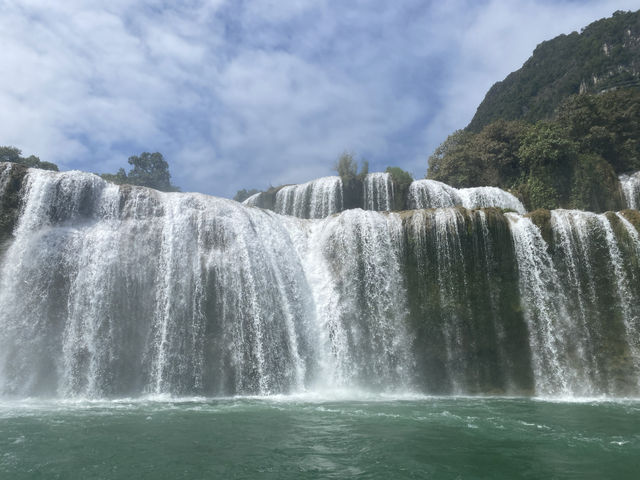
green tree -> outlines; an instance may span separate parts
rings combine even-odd
[[[523,139],[518,154],[523,173],[522,182],[528,186],[523,193],[529,196],[530,203],[536,208],[555,208],[568,203],[573,173],[577,159],[578,152],[577,145],[567,135],[565,130],[557,124],[549,122],[538,122],[530,129]]]
[[[390,174],[394,183],[398,185],[408,185],[412,183],[414,179],[410,173],[403,170],[399,167],[387,167],[385,172]]]
[[[127,176],[129,182],[136,185],[145,186],[163,191],[179,191],[179,188],[171,184],[171,176],[169,172],[169,167],[162,154],[158,152],[152,153],[144,152],[138,156],[129,156],[128,163],[134,167],[129,172]]]
[[[127,175],[124,168],[120,168],[116,174],[109,174],[105,173],[99,175],[104,179],[113,183],[120,184],[124,184],[128,183]]]
[[[21,150],[15,147],[9,146],[0,146],[0,162],[5,162],[20,163],[21,157]]]
[[[428,167],[427,178],[445,182],[455,187],[461,187],[474,186],[482,171],[482,166],[477,155],[473,149],[473,144],[474,134],[463,130],[457,130],[448,137],[435,151],[428,159]]]
[[[406,199],[410,185],[413,181],[412,175],[398,167],[387,167],[385,171],[390,174],[394,187],[395,192],[393,210],[402,210],[406,209]]]
[[[31,168],[36,168],[46,170],[58,171],[58,167],[55,163],[41,161],[37,156],[32,155],[28,157],[22,157],[22,151],[16,147],[8,146],[0,146],[0,162],[11,162],[21,164]]]
[[[334,164],[334,169],[342,179],[344,185],[349,185],[357,176],[357,163],[352,154],[348,152],[344,152],[339,158],[335,165]]]
[[[611,91],[598,95],[576,95],[568,98],[560,107],[557,113],[556,120],[561,126],[567,130],[569,136],[578,143],[579,149],[582,153],[594,153],[601,156],[612,165],[616,172],[620,173],[631,171],[640,170],[640,105],[640,90],[630,88]]]
[[[244,189],[240,189],[242,190],[238,190],[236,194],[234,195],[233,199],[238,202],[242,202],[253,195],[259,193],[260,191],[256,189],[252,189],[248,190]]]
[[[122,167],[116,174],[101,174],[100,176],[106,180],[119,184],[128,184],[148,187],[167,192],[180,191],[179,187],[172,185],[169,171],[169,167],[162,154],[158,152],[152,153],[144,152],[138,156],[130,156],[127,162],[134,167],[128,171],[128,175]]]

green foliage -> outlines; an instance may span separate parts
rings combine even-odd
[[[344,186],[348,188],[354,181],[358,179],[362,180],[368,172],[368,161],[363,161],[360,173],[357,170],[357,163],[352,153],[344,152],[335,164],[334,169],[341,178]]]
[[[546,179],[542,179],[537,177],[532,176],[525,179],[524,183],[520,184],[518,190],[521,196],[525,199],[525,204],[534,206],[531,208],[542,209],[554,209],[560,206],[559,192],[546,182]]]
[[[7,162],[18,163],[30,168],[36,168],[46,170],[58,171],[58,167],[55,163],[41,161],[37,156],[32,155],[26,158],[21,156],[22,154],[21,150],[15,147],[9,146],[0,146],[0,162]]]
[[[565,202],[570,186],[572,170],[577,156],[577,149],[575,143],[571,141],[557,124],[546,122],[539,122],[530,128],[524,137],[518,152],[518,156],[524,176],[522,180],[524,184],[524,196],[528,197],[529,203],[537,208],[555,209]]]
[[[510,190],[521,198],[529,209],[542,208],[577,208],[597,211],[614,210],[621,206],[617,174],[640,168],[640,90],[616,90],[596,95],[582,95],[570,97],[560,105],[553,119],[539,121],[533,124],[517,121],[498,120],[487,125],[479,132],[457,131],[446,140],[429,159],[428,177],[458,187],[491,185]]]
[[[362,160],[360,172],[358,173],[357,178],[361,181],[364,179],[369,172],[369,164],[367,160]]]
[[[144,152],[138,156],[129,156],[128,163],[134,167],[129,172],[127,176],[129,181],[134,184],[148,187],[163,191],[178,191],[179,189],[171,184],[168,164],[164,159],[161,153],[157,152],[154,153]]]
[[[520,174],[520,166],[517,154],[522,140],[530,125],[517,121],[511,122],[499,121],[485,127],[478,135],[461,129],[455,132],[439,147],[429,159],[428,178],[445,182],[456,187],[466,187],[494,185],[498,186],[511,185]]]
[[[471,132],[467,132],[462,130],[457,130],[446,139],[435,151],[429,158],[427,177],[436,180],[445,181],[455,187],[466,185],[471,186],[481,169],[481,167],[473,155],[472,141],[474,136]]]
[[[120,168],[116,174],[109,174],[105,173],[100,175],[103,179],[117,184],[125,184],[129,183],[126,172],[125,172],[124,168]]]
[[[579,209],[586,205],[592,210],[598,211],[617,210],[621,202],[618,191],[618,179],[612,167],[602,156],[592,153],[584,153],[579,156],[574,170],[569,203],[570,207]]]
[[[549,209],[544,209],[540,208],[533,211],[527,214],[527,215],[531,220],[540,230],[542,236],[545,241],[548,245],[553,245],[553,230],[551,224],[551,214]]]
[[[618,89],[599,95],[579,95],[568,98],[559,108],[557,114],[557,121],[579,145],[580,151],[595,153],[603,157],[619,173],[640,170],[640,90],[634,89]]]
[[[398,167],[387,167],[386,172],[390,174],[394,187],[395,194],[394,197],[394,202],[392,206],[392,210],[404,210],[408,207],[406,201],[410,184],[413,182],[413,178],[411,174]]]
[[[233,200],[237,201],[238,202],[242,202],[253,195],[259,193],[260,191],[256,189],[251,189],[249,190],[243,189],[240,190],[239,189],[235,195],[234,194]]]
[[[493,85],[478,108],[467,129],[477,133],[485,126],[498,119],[509,120],[521,119],[532,122],[551,118],[561,103],[569,96],[581,93],[597,93],[614,88],[640,86],[637,66],[640,61],[640,43],[632,39],[640,37],[640,12],[616,12],[612,17],[596,21],[578,33],[574,32],[569,35],[562,35],[538,45],[533,54],[520,69],[507,76],[504,80]]]
[[[405,171],[398,167],[387,167],[385,172],[390,174],[393,182],[397,185],[408,185],[412,183],[414,179],[410,173]]]
[[[168,164],[161,153],[157,152],[154,153],[144,152],[138,156],[132,156],[128,158],[128,163],[133,166],[127,175],[122,167],[116,174],[101,174],[102,178],[108,181],[119,184],[126,184],[142,186],[153,188],[162,191],[179,191],[179,188],[171,184]]]

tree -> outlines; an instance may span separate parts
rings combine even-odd
[[[233,199],[238,202],[242,202],[253,195],[259,193],[260,191],[256,189],[252,189],[248,190],[244,189],[240,189],[242,190],[238,190],[236,194],[234,195]]]
[[[398,167],[387,167],[385,172],[390,174],[395,191],[393,209],[396,210],[402,210],[406,208],[406,204],[405,200],[410,186],[413,181],[412,175]]]
[[[120,168],[116,174],[109,174],[105,173],[100,175],[103,179],[111,182],[117,184],[124,184],[128,183],[127,175],[124,168]]]
[[[138,156],[129,156],[128,163],[134,167],[127,174],[122,167],[116,174],[101,174],[102,179],[118,184],[128,184],[148,187],[167,192],[180,191],[179,187],[172,185],[169,171],[169,167],[162,154],[158,152],[152,153],[144,152]]]
[[[341,178],[344,186],[349,187],[352,182],[357,179],[361,180],[368,174],[368,162],[363,160],[360,172],[357,171],[357,163],[352,153],[348,152],[344,152],[339,158],[334,167],[338,174]]]
[[[405,171],[398,167],[387,167],[385,172],[390,174],[394,183],[398,185],[408,185],[413,182],[413,178],[410,173]]]
[[[21,164],[30,168],[36,168],[46,170],[58,171],[58,167],[55,163],[41,161],[37,156],[32,155],[28,157],[22,157],[22,151],[16,147],[10,146],[0,146],[0,162],[9,162]]]
[[[20,163],[21,155],[21,150],[15,147],[9,146],[2,146],[0,149],[0,162]]]
[[[428,167],[427,178],[444,182],[458,188],[463,187],[476,186],[475,184],[482,173],[482,166],[477,154],[473,148],[473,140],[475,135],[470,132],[462,130],[457,130],[446,139],[435,151],[428,159]]]
[[[128,163],[134,167],[129,172],[127,176],[129,182],[136,185],[145,186],[163,191],[178,191],[179,188],[171,184],[168,164],[161,153],[157,152],[154,153],[144,152],[138,156],[129,156]]]

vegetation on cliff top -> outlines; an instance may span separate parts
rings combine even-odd
[[[161,191],[170,192],[180,191],[180,188],[171,183],[171,177],[168,164],[161,153],[157,152],[154,153],[144,152],[138,156],[132,156],[128,158],[128,163],[133,166],[127,174],[123,168],[120,168],[116,174],[110,174],[104,173],[99,176],[106,180],[118,184],[126,184],[142,186],[153,188]]]
[[[584,28],[580,33],[574,32],[568,35],[562,35],[540,44],[522,67],[491,87],[466,130],[478,133],[487,125],[497,120],[523,120],[534,122],[551,117],[562,102],[569,96],[581,93],[595,93],[617,87],[640,86],[640,12],[625,12],[617,11],[612,17],[599,20]]]
[[[6,162],[17,163],[32,168],[37,168],[47,170],[58,171],[58,166],[53,163],[39,160],[39,157],[32,155],[28,157],[23,157],[21,149],[11,146],[0,146],[0,162]]]
[[[477,133],[467,130],[455,131],[429,158],[428,178],[445,182],[455,187],[468,187],[490,185],[509,190],[523,199],[528,209],[576,208],[595,211],[616,210],[622,207],[617,174],[640,169],[640,89],[618,89],[597,95],[591,94],[574,95],[564,101],[552,119],[529,123],[519,120],[496,120],[486,125]]]

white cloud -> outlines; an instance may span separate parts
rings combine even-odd
[[[330,173],[334,160],[345,148],[366,156],[377,169],[394,163],[422,176],[428,155],[452,130],[465,126],[490,85],[521,65],[538,42],[581,27],[618,9],[637,9],[632,1],[587,2],[511,1],[507,0],[432,2],[409,0],[404,2],[313,0],[192,1],[169,5],[162,1],[114,0],[101,6],[78,0],[61,1],[4,1],[0,6],[0,144],[12,144],[66,168],[79,168],[91,171],[113,171],[126,166],[126,157],[144,150],[162,150],[172,166],[174,182],[186,189],[231,196],[239,188],[302,181]]]

